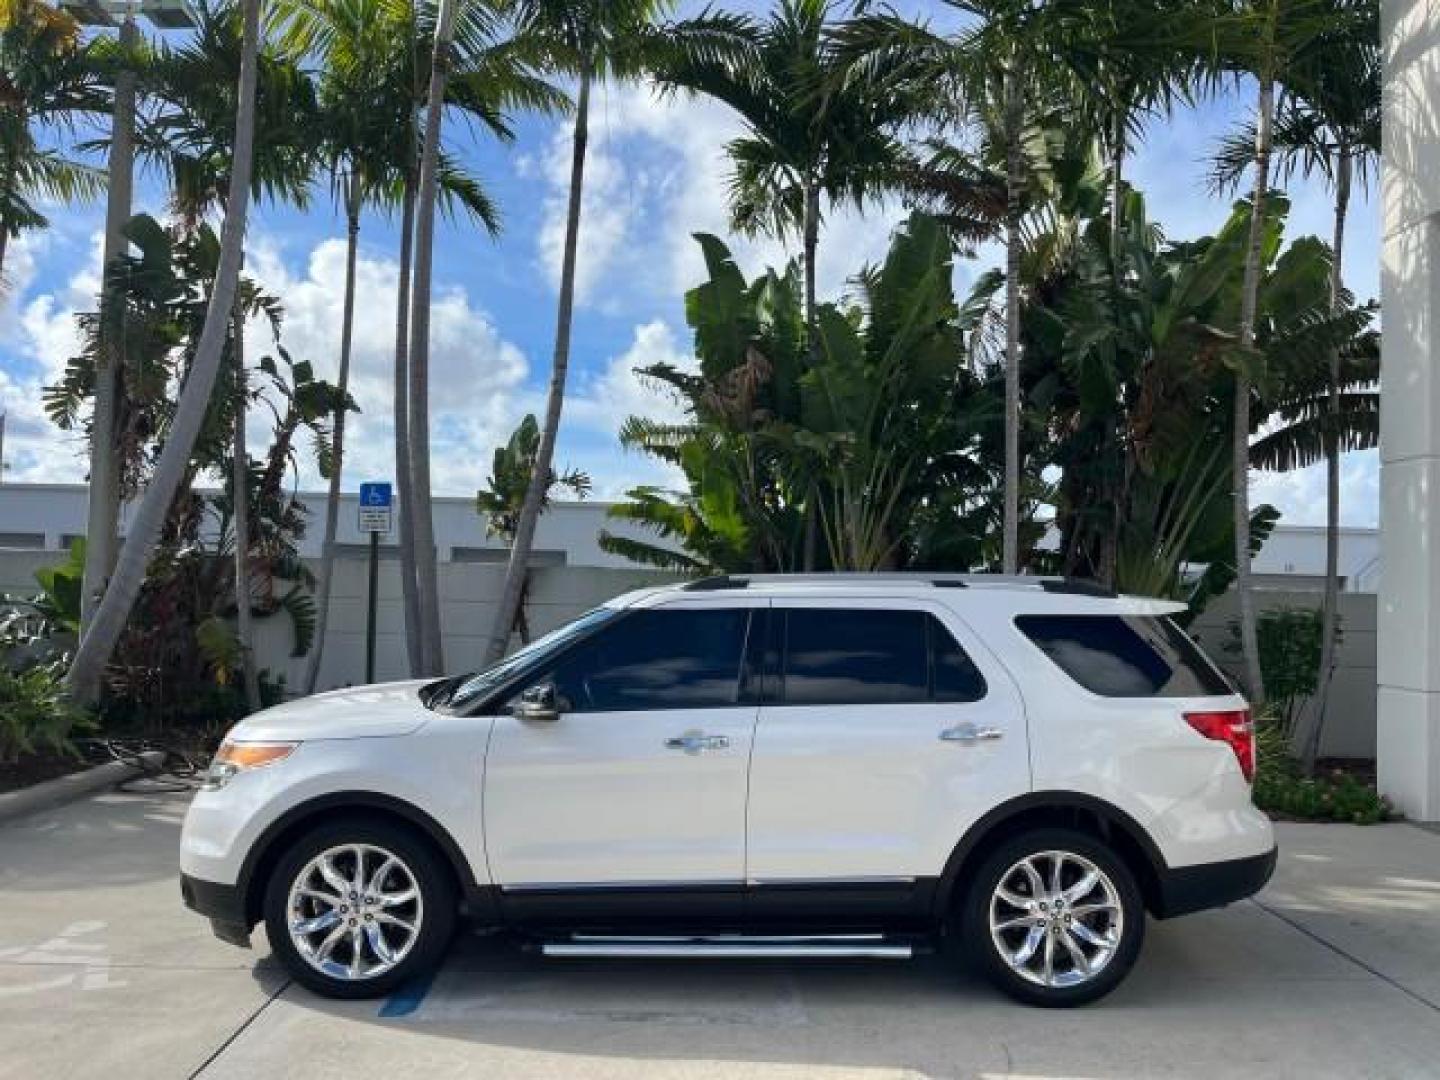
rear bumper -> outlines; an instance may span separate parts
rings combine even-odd
[[[188,908],[210,919],[212,930],[219,939],[247,949],[250,945],[250,931],[252,924],[247,914],[244,895],[238,886],[222,884],[182,874],[181,879],[182,899]]]
[[[1278,857],[1278,848],[1272,847],[1269,851],[1257,856],[1162,870],[1159,877],[1160,895],[1156,917],[1167,918],[1225,905],[1249,897],[1262,889],[1272,876]]]

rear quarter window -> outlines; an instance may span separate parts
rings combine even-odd
[[[1229,695],[1236,691],[1184,631],[1167,617],[1098,615],[1020,615],[1014,621],[1020,632],[1075,682],[1096,695],[1121,698],[1173,698]]]

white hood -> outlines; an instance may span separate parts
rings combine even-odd
[[[296,741],[393,736],[404,735],[416,730],[434,716],[419,701],[418,690],[432,680],[418,680],[336,690],[293,701],[256,713],[233,728],[228,736],[238,741]]]

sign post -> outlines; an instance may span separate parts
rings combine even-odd
[[[378,586],[379,536],[391,532],[393,521],[393,488],[389,482],[361,483],[360,490],[358,516],[358,531],[369,535],[369,554],[366,641],[366,684],[375,683],[376,626]]]

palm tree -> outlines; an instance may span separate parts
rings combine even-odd
[[[262,709],[258,673],[254,657],[250,557],[252,547],[252,533],[250,515],[250,466],[246,427],[248,412],[246,407],[249,391],[244,355],[245,308],[241,289],[237,288],[234,303],[231,346],[236,386],[232,444],[232,469],[236,621],[242,684],[248,709],[252,713]]]
[[[182,222],[192,228],[225,199],[233,180],[234,75],[241,66],[245,43],[235,7],[224,4],[198,4],[196,39],[179,49],[161,49],[145,73],[160,112],[139,142],[141,154],[158,161],[173,181],[172,202]],[[316,133],[325,130],[317,112],[315,88],[291,56],[267,41],[258,47],[255,118],[257,152],[252,155],[251,194],[306,206],[317,161]],[[253,710],[260,707],[253,647],[250,595],[252,549],[250,487],[240,479],[248,475],[249,459],[244,437],[250,396],[243,366],[236,369],[231,472],[235,479],[237,637],[247,700]],[[245,312],[237,297],[233,312],[236,365],[243,365]],[[339,400],[348,404],[348,394],[342,393]]]
[[[112,316],[101,321],[107,332],[101,365],[96,372],[96,389],[93,408],[87,509],[85,574],[82,586],[82,635],[86,629],[113,565],[118,542],[118,526],[121,502],[119,456],[115,444],[116,427],[126,404],[122,398],[126,340],[122,321]],[[113,267],[128,243],[123,232],[131,216],[134,172],[134,134],[138,75],[132,59],[138,53],[139,31],[132,13],[126,12],[118,36],[118,65],[115,71],[110,144],[107,162],[108,192],[102,258],[102,309],[121,287],[113,278]]]
[[[533,473],[517,525],[505,581],[487,649],[487,660],[492,663],[504,653],[519,606],[535,530],[551,471],[567,378],[575,285],[575,273],[589,121],[590,95],[594,81],[607,75],[624,79],[659,66],[656,60],[673,58],[680,49],[706,50],[733,47],[738,21],[727,17],[701,18],[679,26],[656,28],[654,20],[662,8],[662,0],[515,0],[513,12],[518,38],[532,41],[545,50],[556,69],[574,72],[578,81],[572,135],[571,168],[554,349],[545,416]]]
[[[9,241],[27,231],[45,228],[49,222],[36,204],[37,197],[51,196],[61,200],[96,197],[105,186],[103,172],[68,157],[43,143],[39,129],[67,129],[86,115],[98,114],[109,108],[101,69],[91,48],[82,41],[79,26],[73,17],[38,0],[0,0],[0,281]]]
[[[1336,34],[1349,38],[1346,28],[1355,24],[1356,4],[1337,5],[1330,0],[1244,0],[1222,14],[1196,25],[1187,33],[1218,68],[1251,76],[1257,84],[1253,131],[1252,210],[1236,339],[1232,445],[1233,517],[1239,626],[1250,698],[1257,703],[1265,701],[1251,575],[1249,479],[1256,317],[1268,218],[1265,203],[1270,194],[1273,139],[1277,94],[1305,84],[1307,73],[1335,58]]]
[[[484,487],[476,494],[476,511],[486,517],[486,536],[500,538],[508,547],[513,542],[540,441],[540,430],[534,414],[527,414],[505,444],[494,451],[491,474]],[[551,472],[544,505],[547,509],[552,492],[558,488],[566,489],[577,498],[585,499],[593,486],[590,476],[581,470],[571,469],[561,472]],[[523,644],[530,641],[530,631],[523,600],[517,614],[515,628]]]
[[[1019,568],[1021,373],[1021,286],[1027,189],[1032,182],[1027,170],[1026,136],[1033,127],[1034,102],[1050,112],[1052,102],[1075,96],[1070,74],[1057,58],[1065,53],[1059,31],[1065,29],[1049,6],[1027,0],[945,0],[971,21],[949,38],[892,15],[861,16],[841,32],[845,47],[854,59],[851,78],[886,85],[908,84],[941,101],[934,113],[953,124],[982,123],[998,133],[1003,156],[1004,188],[1003,234],[1005,246],[1005,375],[1002,570],[1014,574]]]
[[[100,679],[143,585],[148,560],[180,484],[188,470],[191,452],[204,421],[224,350],[243,254],[243,243],[251,185],[256,111],[256,92],[260,35],[260,0],[243,0],[242,52],[236,102],[233,149],[218,266],[195,359],[181,394],[174,420],[151,481],[142,496],[121,550],[115,571],[87,635],[78,648],[65,679],[72,698],[88,704],[98,695]]]
[[[1118,279],[1124,272],[1119,259],[1125,189],[1124,171],[1130,152],[1143,135],[1146,120],[1169,115],[1177,104],[1193,103],[1198,90],[1206,88],[1211,78],[1193,54],[1173,48],[1177,11],[1163,0],[1090,0],[1059,9],[1053,32],[1065,42],[1056,57],[1073,75],[1071,89],[1077,96],[1073,117],[1093,132],[1107,159],[1112,273]]]
[[[712,97],[736,111],[747,132],[726,146],[731,162],[730,201],[732,224],[741,234],[801,238],[806,320],[813,337],[816,302],[816,254],[824,203],[860,205],[894,186],[904,154],[894,129],[916,117],[918,106],[908,88],[842,78],[846,56],[832,38],[834,4],[826,0],[783,0],[761,26],[742,19],[734,28],[737,37],[754,39],[742,49],[678,53],[672,62],[657,66],[653,76],[660,85]]]
[[[407,28],[399,37],[413,46],[400,54],[387,89],[401,113],[392,125],[391,159],[399,163],[392,182],[402,208],[400,288],[397,300],[396,383],[397,484],[401,503],[401,566],[414,671],[435,673],[443,667],[430,495],[428,397],[430,264],[435,206],[461,205],[493,233],[498,231],[498,214],[478,183],[464,174],[442,148],[442,115],[451,109],[506,141],[513,137],[506,111],[513,109],[558,111],[569,105],[566,97],[534,72],[543,51],[519,35],[503,40],[495,10],[487,4],[469,4],[447,13],[445,3],[432,13],[391,2],[388,16]],[[425,125],[418,123],[421,105],[428,111]],[[373,78],[374,72],[356,71],[359,76]]]
[[[348,383],[354,272],[362,205],[402,206],[400,290],[398,300],[395,401],[397,477],[401,506],[401,569],[412,673],[421,671],[419,605],[410,509],[413,504],[410,458],[409,280],[414,227],[417,118],[426,88],[418,78],[431,45],[423,12],[396,0],[286,0],[278,9],[288,47],[300,61],[316,64],[322,133],[321,153],[335,188],[341,191],[347,224],[347,278],[341,336],[340,379]],[[492,26],[483,8],[459,12],[444,105],[504,142],[515,137],[506,111],[513,108],[556,110],[566,104],[565,96],[532,73],[527,57],[511,43],[491,41]],[[325,539],[318,583],[320,631],[307,668],[306,685],[312,691],[319,671],[328,613],[344,456],[344,419],[337,416],[329,462]],[[493,235],[499,230],[499,216],[483,187],[442,148],[437,157],[437,196],[441,210],[450,215],[461,209]]]
[[[1332,311],[1338,314],[1348,303],[1343,276],[1346,229],[1353,182],[1369,183],[1380,153],[1381,72],[1377,5],[1374,0],[1330,0],[1330,28],[1291,66],[1285,99],[1279,103],[1272,131],[1273,166],[1282,181],[1297,172],[1322,176],[1331,186],[1334,202],[1329,289]],[[1307,771],[1312,770],[1323,726],[1337,637],[1339,576],[1340,456],[1343,442],[1355,449],[1353,427],[1347,426],[1343,402],[1342,351],[1329,349],[1325,414],[1328,418],[1320,442],[1326,467],[1326,569],[1322,603],[1320,676],[1299,750]],[[1220,146],[1212,179],[1216,188],[1232,191],[1254,159],[1255,124],[1246,124]]]

